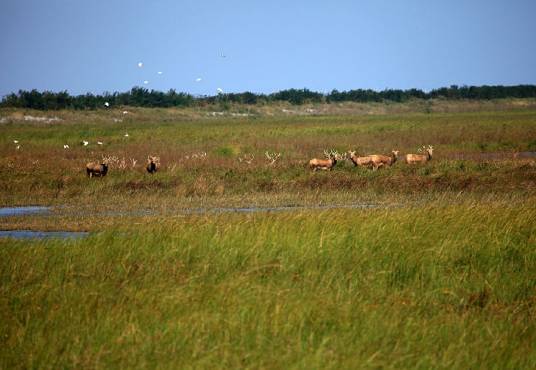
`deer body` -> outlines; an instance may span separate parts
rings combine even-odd
[[[106,175],[108,171],[108,165],[105,163],[101,163],[101,164],[93,162],[91,162],[86,165],[86,168],[87,176],[91,178],[92,177],[96,176],[97,177],[102,177]]]
[[[314,158],[309,161],[309,167],[314,171],[319,170],[317,169],[325,170],[329,170],[331,171],[336,164],[338,159],[339,159],[339,154],[335,151],[324,151],[325,156],[329,158],[327,159],[320,159]]]
[[[424,149],[425,154],[406,154],[405,158],[407,163],[410,164],[425,163],[430,160],[432,159],[433,148],[432,146],[428,146],[428,148],[423,147],[421,150]]]
[[[315,171],[319,169],[324,170],[332,170],[332,169],[335,165],[337,161],[335,158],[327,159],[326,160],[314,158],[309,161],[309,167],[313,170]]]
[[[374,171],[385,165],[390,166],[395,163],[398,157],[399,151],[393,150],[390,156],[382,155],[371,155],[360,157],[355,156],[355,151],[349,151],[350,159],[354,164],[355,166],[372,167]]]
[[[372,166],[372,160],[371,156],[367,156],[359,157],[357,156],[355,151],[349,151],[348,153],[349,157],[348,157],[356,167],[359,166],[368,167]]]
[[[148,156],[148,163],[146,167],[147,172],[151,174],[155,173],[159,168],[160,166],[159,157],[152,156]]]

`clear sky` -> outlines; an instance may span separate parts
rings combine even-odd
[[[247,0],[204,1],[200,0],[131,0],[0,0],[0,96],[22,89],[66,90],[72,94],[125,91],[136,85],[159,90],[174,89],[195,94],[216,94],[217,87],[229,92],[250,91],[268,93],[289,88],[306,88],[323,92],[361,88],[418,88],[426,90],[449,85],[518,84],[536,84],[536,0],[356,0],[352,1],[280,0],[259,1]]]

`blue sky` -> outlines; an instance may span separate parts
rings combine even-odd
[[[125,91],[136,85],[159,90],[175,89],[195,94],[215,94],[218,87],[228,92],[252,91],[268,93],[288,88],[307,88],[323,92],[361,88],[418,88],[426,90],[449,85],[518,84],[536,84],[536,0],[487,1],[481,0],[440,0],[268,1],[202,1],[34,0],[1,0],[0,8],[0,96],[21,89],[66,90],[72,93]]]

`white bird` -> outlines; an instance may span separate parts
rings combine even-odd
[[[17,140],[13,140],[13,143],[17,144],[20,142]]]
[[[200,82],[202,79],[203,78],[198,78],[197,77],[196,82]]]
[[[20,149],[20,145],[17,145],[16,148],[18,151]]]
[[[148,84],[149,82],[150,81],[146,80],[145,79],[144,84]]]
[[[123,111],[122,114],[127,114],[130,112],[126,111]]]
[[[129,134],[127,133],[125,133],[124,137],[129,137]]]
[[[223,90],[221,88],[217,88],[217,92],[219,93],[223,93]]]
[[[109,107],[110,103],[109,105],[109,102],[106,102],[103,104],[107,107]]]
[[[84,140],[83,139],[82,143],[85,147],[86,146],[90,143],[88,141]]]
[[[99,145],[103,145],[103,142],[99,141],[97,141],[98,146]]]
[[[158,75],[162,75],[164,73],[162,71],[158,71],[157,73]]]
[[[139,62],[138,65],[139,68],[142,68],[143,66],[143,62]]]
[[[69,145],[65,144],[63,146],[64,149],[69,149]]]

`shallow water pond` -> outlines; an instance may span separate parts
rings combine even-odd
[[[0,217],[17,216],[25,215],[42,214],[46,214],[50,213],[50,207],[40,206],[23,206],[21,207],[6,207],[0,208]]]
[[[57,231],[42,231],[20,230],[0,230],[0,238],[28,239],[50,239],[54,238],[57,239],[77,239],[85,237],[89,235],[89,232],[79,232]]]

